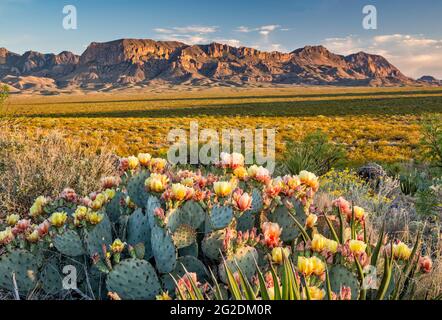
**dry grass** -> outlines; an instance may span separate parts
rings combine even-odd
[[[3,125],[0,134],[0,214],[15,212],[23,214],[29,209],[36,197],[41,195],[50,196],[56,196],[66,187],[74,188],[79,194],[85,195],[98,189],[101,177],[114,174],[116,158],[110,150],[95,147],[89,148],[82,147],[81,143],[68,137],[57,131],[47,132],[36,131],[32,139],[19,131],[7,130]]]

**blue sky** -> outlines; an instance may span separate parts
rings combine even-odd
[[[42,52],[59,52],[66,49],[80,55],[91,41],[103,42],[120,38],[150,38],[160,40],[178,40],[190,44],[216,41],[238,46],[249,46],[264,50],[290,51],[306,45],[322,44],[337,53],[344,54],[362,50],[383,55],[409,75],[416,77],[430,73],[442,79],[442,1],[436,0],[384,0],[380,1],[358,0],[266,0],[181,1],[177,0],[158,1],[142,0],[119,1],[115,0],[0,0],[0,46],[21,54],[30,49]],[[362,8],[367,4],[375,5],[378,12],[378,30],[366,30],[362,28]],[[62,26],[63,15],[62,10],[65,5],[74,5],[78,10],[78,30],[64,30]]]

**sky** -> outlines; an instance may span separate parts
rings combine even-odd
[[[33,50],[45,53],[57,53],[66,50],[81,54],[91,42],[103,42],[123,38],[146,38],[158,40],[177,40],[189,44],[205,44],[215,41],[232,45],[253,47],[262,50],[288,52],[307,45],[323,45],[333,52],[344,55],[361,51],[382,55],[408,75],[415,78],[430,74],[442,80],[442,0],[382,0],[378,1],[358,0],[227,0],[220,1],[203,0],[154,0],[66,0],[0,0],[0,46],[17,53]],[[63,7],[71,4],[77,9],[77,30],[67,30],[63,28]],[[364,14],[363,9],[368,4],[377,8],[377,29],[363,29]]]

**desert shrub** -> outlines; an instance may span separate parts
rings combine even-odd
[[[43,194],[53,197],[57,196],[60,191],[69,186],[86,195],[99,187],[99,181],[102,176],[113,175],[116,171],[116,159],[111,152],[101,149],[97,149],[92,146],[84,146],[77,141],[71,139],[56,131],[44,134],[37,132],[31,141],[24,133],[2,129],[0,133],[0,213],[4,214],[13,212],[25,214],[37,196]]]
[[[442,169],[442,120],[436,118],[432,119],[428,119],[424,124],[422,130],[422,136],[420,145],[421,147],[421,159],[437,169],[440,173]]]
[[[380,177],[375,189],[373,185],[362,178],[354,171],[350,169],[338,170],[332,169],[321,177],[321,188],[322,192],[329,194],[331,198],[336,197],[343,196],[352,202],[357,203],[367,209],[372,215],[381,216],[385,214],[389,211],[390,207],[398,192],[398,181],[389,177]]]
[[[440,219],[442,215],[442,178],[435,178],[430,182],[428,187],[419,189],[416,194],[416,209],[419,215],[425,216],[433,216]]]
[[[292,174],[297,174],[303,170],[307,170],[313,172],[318,175],[324,174],[340,163],[344,158],[346,153],[342,147],[331,142],[326,134],[321,131],[317,131],[309,134],[301,141],[290,141],[287,145],[286,152],[283,157],[282,164],[283,170],[285,170]]]

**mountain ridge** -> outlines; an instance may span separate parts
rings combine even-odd
[[[333,53],[323,46],[307,46],[285,53],[276,51],[268,52],[246,47],[235,47],[215,42],[203,45],[190,45],[174,41],[157,41],[149,39],[119,39],[107,42],[92,42],[80,56],[66,50],[57,54],[28,51],[21,55],[9,51],[5,48],[0,48],[0,82],[5,83],[18,92],[31,90],[38,91],[51,91],[75,89],[84,90],[95,90],[138,87],[148,87],[159,83],[173,85],[186,84],[206,86],[218,85],[229,86],[268,85],[324,85],[347,86],[382,86],[435,85],[436,81],[415,80],[406,76],[386,59],[381,56],[360,52],[345,56]]]

